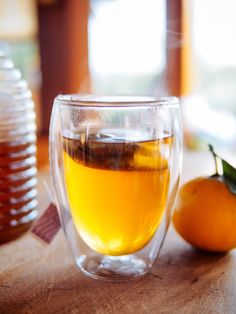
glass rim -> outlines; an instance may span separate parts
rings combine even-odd
[[[92,107],[127,107],[152,106],[168,106],[175,107],[179,105],[179,101],[177,97],[173,96],[165,96],[161,97],[155,96],[142,96],[120,95],[106,95],[100,96],[102,95],[80,94],[60,94],[55,98],[55,102],[59,103],[64,106]]]

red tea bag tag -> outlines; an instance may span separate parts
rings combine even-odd
[[[32,235],[33,234],[41,240],[43,240],[46,244],[50,244],[53,239],[61,227],[61,225],[57,209],[55,204],[51,202],[45,211],[42,215],[36,222],[31,230]]]

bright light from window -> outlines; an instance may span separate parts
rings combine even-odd
[[[165,60],[164,38],[165,22],[165,9],[163,0],[123,0],[103,1],[93,1],[93,13],[91,17],[89,34],[90,34],[89,50],[90,52],[90,66],[93,73],[102,75],[119,74],[145,74],[149,73],[154,74],[160,72],[164,66]]]
[[[193,8],[193,23],[194,43],[197,55],[210,65],[220,67],[236,65],[236,43],[235,39],[236,21],[236,0],[230,0],[224,1],[220,0],[195,0]]]

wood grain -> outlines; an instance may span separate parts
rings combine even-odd
[[[235,250],[226,255],[205,254],[195,250],[178,237],[172,227],[168,233],[162,252],[151,273],[140,279],[122,283],[110,283],[98,281],[86,277],[76,268],[61,230],[49,247],[38,241],[29,234],[9,244],[1,246],[0,251],[0,314],[19,313],[73,313],[96,313],[100,314],[109,313],[184,313],[189,314],[194,313],[236,313],[236,254]],[[42,209],[49,203],[42,184],[39,188],[39,201]],[[44,181],[49,175],[40,173],[40,182]]]

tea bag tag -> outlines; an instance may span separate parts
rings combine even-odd
[[[42,241],[47,244],[50,244],[54,238],[61,227],[61,225],[56,205],[55,205],[52,201],[39,219],[38,219],[31,230],[31,233]]]

